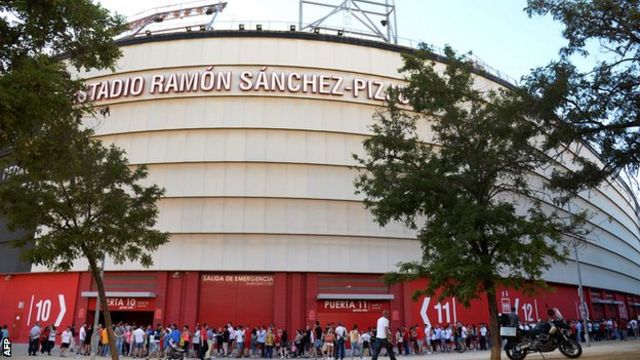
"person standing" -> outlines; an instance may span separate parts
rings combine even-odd
[[[238,328],[236,332],[235,330],[235,343],[237,351],[237,357],[242,357],[244,354],[244,330],[242,325],[238,325]]]
[[[195,357],[199,358],[200,356],[200,328],[199,324],[197,324],[194,330],[193,338],[192,339],[193,349],[195,356]]]
[[[345,352],[345,342],[347,334],[347,329],[339,322],[335,330],[335,334],[336,338],[335,343],[336,344],[335,349],[335,360],[344,360]]]
[[[36,356],[37,354],[40,337],[41,333],[41,329],[38,322],[36,322],[30,331],[29,340],[28,356]]]
[[[59,356],[61,357],[65,357],[65,354],[69,349],[71,345],[72,333],[69,327],[62,332],[61,337],[61,341],[60,352]]]
[[[275,337],[271,328],[269,328],[267,332],[265,337],[266,357],[270,359],[273,358],[273,351],[275,344]]]
[[[205,325],[200,328],[200,342],[199,353],[198,355],[200,360],[204,360],[206,356],[206,355],[209,351],[209,329],[206,323]]]
[[[223,333],[222,334],[222,343],[223,355],[221,356],[225,357],[230,356],[232,349],[229,349],[230,335],[229,325],[226,325]]]
[[[258,331],[258,336],[257,341],[261,352],[261,356],[260,357],[264,358],[265,356],[265,347],[266,335],[267,333],[264,327],[265,326],[261,326]]]
[[[100,334],[101,350],[102,348],[101,355],[102,356],[106,357],[110,352],[109,340],[107,327],[105,326],[101,328]]]
[[[424,351],[424,331],[417,325],[415,325],[413,329],[412,334],[415,333],[416,345],[416,355],[423,355]]]
[[[479,337],[480,347],[481,350],[487,350],[487,339],[488,331],[484,323],[482,323],[479,331],[480,335]]]
[[[185,351],[185,357],[188,358],[190,357],[190,351],[191,337],[191,333],[188,326],[184,324],[183,329],[181,336],[181,339],[183,343],[183,348]]]
[[[370,356],[370,350],[369,352],[371,340],[371,335],[370,333],[371,329],[369,328],[360,336],[360,340],[362,344],[361,359],[365,356],[367,357]]]
[[[518,326],[520,322],[519,318],[517,314],[516,309],[515,307],[511,307],[511,311],[508,316],[509,322],[509,326],[512,327],[518,327]]]
[[[380,353],[381,348],[384,347],[390,357],[390,360],[396,360],[392,345],[389,341],[390,332],[389,325],[389,314],[388,310],[384,310],[381,317],[377,320],[376,333],[376,339],[375,346],[373,350],[372,360],[377,360]]]
[[[228,356],[233,356],[235,345],[236,330],[233,326],[233,322],[229,322],[227,328],[229,333],[228,342],[228,352],[229,352]]]
[[[402,355],[403,343],[403,337],[402,333],[401,328],[397,328],[397,330],[395,334],[395,342],[398,350],[398,354],[401,355]]]
[[[207,339],[208,348],[205,354],[206,359],[213,357],[212,351],[213,351],[215,346],[216,346],[215,340],[216,340],[215,332],[212,326],[211,328],[207,328],[207,335],[208,341]]]
[[[120,321],[116,327],[114,331],[115,338],[116,342],[116,350],[119,354],[123,354],[124,335],[125,329],[122,323]]]
[[[51,355],[51,351],[53,350],[55,346],[56,336],[57,336],[56,327],[53,325],[51,325],[48,337],[47,347],[47,351],[48,355]]]
[[[359,333],[357,324],[353,326],[353,327],[349,334],[350,345],[351,349],[351,358],[353,359],[355,355],[356,351],[357,351],[360,358],[362,359],[362,351],[360,345],[360,335]]]
[[[76,340],[76,329],[75,324],[72,323],[69,329],[71,334],[70,346],[70,350],[68,350],[72,353],[76,352],[76,345],[77,347]]]
[[[314,330],[314,345],[313,343],[314,348],[312,357],[316,358],[320,355],[322,355],[322,339],[323,331],[319,321],[316,321],[315,324],[316,324]]]
[[[133,337],[134,349],[133,356],[136,357],[142,357],[143,355],[143,349],[145,338],[145,331],[141,328],[143,327],[137,327],[133,332]]]
[[[91,351],[91,340],[93,336],[93,326],[89,325],[86,329],[85,339],[84,340],[82,354],[85,355],[89,355]]]
[[[280,339],[281,345],[281,351],[280,358],[282,359],[286,359],[290,356],[288,354],[289,338],[286,329],[283,329],[282,332]]]

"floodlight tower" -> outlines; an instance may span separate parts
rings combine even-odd
[[[128,23],[129,32],[127,37],[134,37],[142,33],[144,29],[148,36],[151,32],[147,29],[150,25],[166,22],[172,22],[186,18],[197,18],[200,22],[189,26],[185,31],[191,31],[191,27],[196,27],[203,31],[207,31],[212,30],[216,18],[226,7],[228,3],[221,0],[216,2],[212,1],[201,0],[191,2],[184,4],[177,4],[160,7],[144,11],[142,17],[138,17],[134,20]],[[175,25],[168,25],[154,31],[158,33],[175,31],[177,29],[184,29],[184,27]]]
[[[373,0],[342,0],[338,3],[334,1],[324,0],[310,1],[312,0],[299,0],[299,28],[302,32],[306,30],[317,32],[321,29],[324,30],[332,30],[341,33],[349,33],[379,39],[391,43],[398,43],[397,32],[396,8],[394,0],[385,0],[384,2]],[[356,31],[326,24],[326,20],[339,13],[347,13],[360,22],[366,29],[365,31]],[[309,7],[322,8],[328,11],[325,15],[305,25],[303,18],[304,10]]]

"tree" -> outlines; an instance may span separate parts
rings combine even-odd
[[[115,147],[104,148],[99,141],[93,140],[91,130],[82,130],[82,118],[93,113],[92,104],[76,102],[76,93],[83,88],[81,80],[74,79],[68,70],[73,67],[78,70],[112,68],[121,53],[114,38],[125,30],[124,19],[87,0],[46,0],[36,1],[14,0],[0,3],[0,156],[0,168],[4,169],[0,190],[0,212],[7,218],[10,229],[23,228],[28,234],[15,243],[19,246],[32,242],[32,247],[23,251],[24,258],[60,270],[68,270],[75,259],[85,258],[97,286],[109,336],[113,358],[118,359],[104,289],[97,262],[106,254],[117,263],[125,261],[139,261],[147,267],[151,261],[150,253],[167,240],[167,234],[151,229],[157,216],[155,202],[164,192],[156,186],[145,187],[137,183],[147,175],[144,166],[130,170],[123,153]]]
[[[560,59],[533,71],[525,80],[525,85],[533,99],[529,102],[534,116],[547,121],[546,126],[550,133],[548,147],[554,147],[561,143],[570,144],[586,143],[592,145],[599,153],[602,165],[583,156],[575,157],[574,162],[579,170],[574,172],[557,172],[553,183],[564,188],[577,190],[598,185],[603,180],[624,170],[636,175],[640,166],[640,69],[640,0],[596,0],[592,1],[576,0],[529,0],[526,10],[529,15],[550,15],[565,25],[563,34],[569,44],[560,50]],[[572,62],[572,55],[588,56],[591,48],[598,49],[600,59],[590,71],[580,71]]]
[[[0,188],[0,210],[7,218],[11,229],[21,228],[27,230],[26,236],[21,239],[17,245],[34,244],[30,248],[23,250],[23,255],[37,265],[43,265],[56,270],[68,271],[77,259],[82,258],[88,261],[89,269],[98,291],[110,342],[112,359],[118,358],[107,300],[99,262],[106,255],[116,263],[128,261],[139,261],[146,267],[152,264],[151,253],[168,241],[168,234],[153,229],[158,213],[156,202],[163,194],[164,190],[155,185],[145,187],[138,183],[148,175],[143,165],[131,171],[122,151],[113,146],[106,148],[97,140],[90,138],[91,131],[79,131],[50,132],[48,136],[59,146],[69,146],[65,160],[44,163],[38,158],[23,162],[6,173],[5,179]]]
[[[4,157],[9,152],[13,153],[13,162],[19,161],[21,156],[52,156],[52,161],[60,156],[46,147],[52,145],[47,139],[47,132],[56,127],[74,128],[79,126],[83,115],[92,108],[90,104],[75,104],[75,94],[82,86],[82,82],[72,80],[68,67],[101,69],[112,67],[120,55],[120,51],[114,40],[115,36],[124,30],[123,19],[117,16],[111,16],[109,11],[87,0],[54,0],[32,1],[16,0],[0,2],[0,38],[2,42],[0,49],[0,132],[0,148]]]
[[[423,293],[432,295],[441,288],[441,297],[454,296],[468,306],[470,301],[485,293],[488,298],[491,334],[499,334],[496,292],[498,285],[529,289],[542,284],[541,274],[556,261],[563,262],[569,247],[563,235],[577,226],[579,220],[544,208],[540,199],[550,200],[542,185],[536,187],[533,174],[551,163],[550,159],[535,147],[540,131],[539,124],[528,117],[516,93],[508,90],[481,90],[474,85],[473,65],[455,54],[450,48],[446,48],[446,68],[441,72],[430,58],[430,48],[423,46],[414,54],[404,56],[404,65],[401,69],[406,75],[407,84],[400,94],[408,99],[412,112],[391,101],[386,110],[376,115],[371,137],[363,141],[366,157],[355,156],[362,169],[355,182],[357,191],[365,196],[364,203],[381,225],[397,220],[416,230],[423,252],[420,260],[400,263],[398,271],[387,274],[386,279],[392,283],[417,278],[429,278],[429,284]],[[492,360],[500,357],[500,342],[495,340],[492,349]],[[419,132],[418,124],[427,124],[427,130]]]

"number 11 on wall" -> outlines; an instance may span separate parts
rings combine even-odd
[[[451,323],[451,314],[453,311],[453,320],[455,324],[457,322],[457,318],[455,298],[453,298],[451,302],[447,301],[443,303],[437,303],[434,307],[438,314],[438,321],[441,325],[443,322],[443,314],[446,318],[446,322],[447,324]]]

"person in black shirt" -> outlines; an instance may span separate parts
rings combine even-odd
[[[509,326],[512,327],[518,327],[520,321],[516,311],[516,309],[515,307],[511,307],[511,311],[508,318],[509,320]]]
[[[216,333],[216,343],[217,353],[219,354],[222,352],[223,348],[223,334],[222,328],[218,328],[218,330]]]
[[[222,340],[223,352],[224,352],[223,356],[230,356],[231,354],[232,349],[229,349],[229,346],[230,332],[228,327],[225,327],[224,331],[222,334]]]
[[[303,354],[309,355],[311,352],[312,347],[311,346],[311,339],[312,335],[311,334],[311,330],[310,326],[307,326],[303,336],[303,344],[302,342],[303,349]]]
[[[281,358],[288,358],[288,334],[286,330],[283,330],[280,339],[280,347],[281,355],[280,353]]]
[[[323,331],[320,325],[320,321],[316,321],[316,325],[314,330],[315,334],[314,347],[314,357],[317,357],[318,354],[322,354],[321,350],[322,346],[322,335]]]

